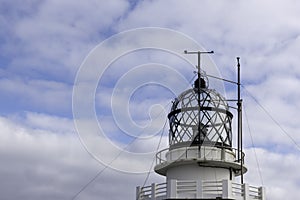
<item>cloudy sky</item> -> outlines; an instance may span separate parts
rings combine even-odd
[[[208,73],[232,80],[236,78],[236,57],[241,56],[244,111],[244,141],[248,171],[245,181],[255,185],[265,185],[269,200],[298,199],[300,183],[300,137],[298,133],[300,129],[299,117],[300,103],[300,59],[298,54],[300,50],[300,2],[295,0],[212,1],[206,0],[173,1],[169,0],[113,0],[109,1],[93,0],[84,1],[58,0],[0,0],[0,131],[0,189],[1,199],[9,200],[24,199],[90,199],[135,199],[135,186],[145,183],[164,182],[163,178],[151,172],[148,180],[146,172],[151,168],[153,153],[167,146],[168,125],[164,125],[171,101],[179,92],[193,82],[196,58],[181,54],[185,49],[192,50],[197,47],[216,51],[212,56],[203,58],[204,69]],[[229,85],[222,86],[212,80],[210,87],[216,87],[225,97],[234,97],[234,87]]]

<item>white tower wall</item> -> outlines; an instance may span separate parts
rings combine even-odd
[[[211,167],[203,167],[199,166],[196,164],[189,164],[187,165],[183,165],[175,167],[168,169],[167,174],[167,182],[172,179],[179,180],[197,180],[204,181],[209,180],[211,181],[212,179],[217,180],[222,180],[227,179],[225,180],[230,180],[230,169]]]

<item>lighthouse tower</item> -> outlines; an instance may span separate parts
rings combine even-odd
[[[184,91],[176,98],[174,99],[172,107],[168,115],[169,125],[169,147],[160,151],[156,154],[156,161],[155,172],[166,177],[166,182],[158,184],[154,183],[149,186],[137,187],[136,196],[136,200],[191,199],[208,199],[265,200],[265,193],[263,187],[254,187],[242,182],[236,182],[235,178],[242,175],[248,171],[244,163],[244,153],[239,149],[234,148],[232,144],[232,125],[233,115],[226,100],[223,96],[213,89],[208,87],[208,77],[200,73],[200,68],[198,77],[191,88]]]

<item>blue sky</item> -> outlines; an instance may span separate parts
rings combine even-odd
[[[299,169],[300,162],[299,149],[295,143],[300,144],[299,126],[300,92],[300,59],[298,55],[300,48],[300,4],[297,0],[210,1],[206,0],[196,1],[146,0],[142,1],[122,0],[103,1],[93,0],[75,2],[70,0],[16,0],[8,1],[0,0],[0,123],[1,195],[3,199],[71,199],[97,172],[105,167],[88,153],[80,141],[73,119],[72,98],[76,78],[88,55],[104,41],[125,31],[137,28],[152,27],[162,28],[183,34],[195,41],[206,49],[216,51],[211,57],[218,71],[211,70],[212,65],[206,66],[206,70],[222,77],[235,80],[236,57],[241,56],[244,105],[254,143],[253,147],[244,115],[245,150],[247,154],[246,162],[249,168],[246,181],[258,186],[262,184],[255,157],[256,152],[264,184],[266,186],[268,199],[297,199],[300,180]],[[105,134],[91,148],[97,152],[101,151],[101,157],[107,164],[133,139],[138,138],[126,148],[127,153],[123,154],[75,199],[135,199],[135,185],[142,185],[146,177],[145,173],[132,173],[129,169],[149,169],[152,161],[151,152],[155,152],[160,138],[159,134],[172,100],[176,94],[175,90],[186,85],[177,83],[180,77],[176,76],[177,72],[189,82],[193,76],[195,57],[181,55],[179,51],[169,52],[157,49],[141,49],[123,55],[111,63],[100,78],[94,94],[95,112]],[[113,116],[112,105],[128,107],[132,133],[125,133],[124,124],[128,116]],[[126,99],[126,91],[134,88],[142,80],[153,80],[153,82],[140,87]],[[249,94],[253,95],[275,120],[280,124],[281,128],[269,117]],[[226,85],[226,91],[220,92],[228,97],[235,97],[233,87]],[[148,183],[153,181],[162,182],[163,178],[151,173]],[[129,46],[138,41],[143,41],[143,35],[138,35],[132,40],[127,41]],[[160,148],[167,147],[167,125]],[[98,56],[108,57],[115,52],[107,47],[107,55]],[[166,66],[177,71],[162,73]],[[136,158],[132,153],[150,153]],[[161,42],[165,44],[173,42],[171,37]],[[116,86],[123,77],[126,84]],[[158,83],[171,84],[174,88],[156,84]],[[212,80],[211,86],[222,87]],[[203,61],[205,66],[208,62],[208,56]],[[89,97],[82,96],[83,102]],[[89,127],[89,131],[93,132],[93,127]],[[115,88],[116,96],[112,97]],[[156,71],[150,67],[157,67]]]

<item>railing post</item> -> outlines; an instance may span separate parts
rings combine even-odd
[[[141,187],[139,186],[137,187],[136,188],[136,200],[140,200],[141,192]]]
[[[177,184],[176,180],[170,179],[172,180],[168,180],[167,185],[167,198],[177,198]]]
[[[262,200],[266,200],[265,189],[264,187],[260,187],[258,188],[259,194],[259,199]]]
[[[222,198],[227,199],[233,199],[232,186],[232,182],[229,180],[226,179],[222,181]]]
[[[203,196],[203,185],[202,180],[197,180],[196,183],[196,198],[202,198]]]
[[[246,184],[241,185],[243,186],[243,192],[244,200],[249,200],[250,198],[249,191],[250,193],[249,189],[249,185],[245,183]]]
[[[154,183],[152,183],[151,188],[151,200],[156,200],[156,184]]]

